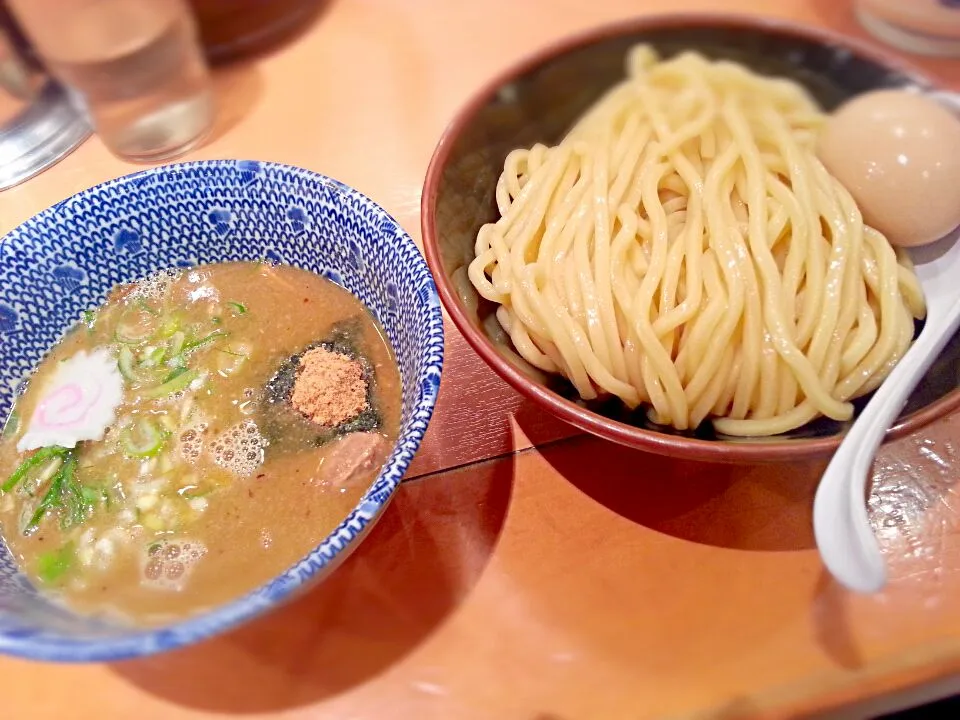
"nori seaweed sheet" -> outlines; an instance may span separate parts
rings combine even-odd
[[[284,446],[283,439],[294,436],[300,439],[307,434],[314,436],[309,441],[318,446],[349,433],[378,430],[382,424],[382,417],[375,398],[376,383],[372,365],[358,347],[358,340],[363,330],[360,318],[353,318],[335,324],[326,338],[309,344],[285,360],[264,387],[263,402],[259,403],[260,409],[258,423],[262,433],[272,446]],[[321,348],[347,356],[360,364],[367,387],[367,406],[359,415],[331,429],[314,424],[294,409],[290,401],[298,373],[301,359],[304,354],[316,348]]]

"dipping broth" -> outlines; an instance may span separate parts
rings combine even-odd
[[[309,552],[343,520],[378,473],[396,441],[400,417],[400,378],[391,350],[378,324],[356,298],[334,283],[302,269],[258,263],[223,263],[155,275],[135,284],[117,287],[102,307],[87,314],[43,360],[11,414],[0,441],[0,532],[26,575],[76,610],[151,625],[169,622],[229,601],[271,579]]]

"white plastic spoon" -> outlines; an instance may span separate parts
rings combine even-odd
[[[852,590],[868,593],[877,591],[885,585],[886,573],[880,547],[871,529],[866,506],[866,486],[876,452],[887,430],[899,415],[911,393],[960,325],[960,229],[936,243],[910,250],[927,303],[927,318],[921,333],[851,426],[823,475],[815,497],[813,516],[815,537],[824,564],[838,581]]]

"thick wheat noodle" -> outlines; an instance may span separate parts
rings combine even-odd
[[[815,157],[814,146],[824,115],[799,84],[763,77],[729,61],[712,62],[693,52],[662,61],[649,47],[640,45],[628,55],[627,76],[589,108],[559,143],[515,150],[507,156],[495,193],[500,219],[481,228],[466,276],[480,295],[498,305],[496,316],[521,358],[542,371],[564,375],[584,400],[614,395],[631,408],[646,404],[650,419],[685,431],[710,418],[719,433],[745,437],[786,433],[822,415],[842,421],[852,417],[851,400],[878,387],[912,342],[914,321],[926,312],[921,288],[906,256],[897,254],[881,233],[865,225],[851,196]]]

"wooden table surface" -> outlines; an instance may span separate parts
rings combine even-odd
[[[226,636],[172,654],[115,665],[57,666],[0,658],[0,718],[180,720],[221,717],[359,720],[363,719],[630,720],[647,717],[716,718],[863,714],[957,690],[960,685],[960,537],[954,483],[960,463],[960,416],[885,449],[878,462],[871,508],[892,568],[889,589],[873,597],[850,596],[827,578],[813,546],[810,507],[821,463],[771,467],[731,467],[671,461],[586,438],[523,401],[491,372],[448,324],[448,353],[438,409],[418,459],[384,518],[353,556],[321,586],[293,604]],[[825,0],[556,0],[544,2],[441,0],[333,0],[315,24],[273,55],[217,73],[222,112],[212,139],[189,159],[239,157],[294,163],[336,177],[378,200],[418,239],[420,186],[434,144],[456,109],[488,77],[554,38],[613,19],[666,10],[723,9],[795,19],[861,36],[848,3]],[[96,183],[137,169],[110,156],[95,137],[53,169],[0,196],[0,235],[51,203]],[[944,84],[960,88],[960,61],[917,61]]]

